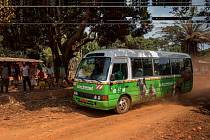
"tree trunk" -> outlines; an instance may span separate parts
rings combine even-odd
[[[198,43],[196,42],[192,42],[192,46],[190,48],[190,53],[191,51],[193,56],[197,56],[198,52]]]
[[[182,43],[181,47],[181,51],[185,53],[187,53],[191,55],[196,56],[198,52],[198,44],[199,43],[190,41],[186,41]]]
[[[79,51],[78,50],[82,47],[80,46],[77,48],[74,47],[76,42],[80,42],[83,36],[84,31],[86,27],[86,22],[87,24],[91,13],[90,10],[90,8],[87,8],[86,13],[84,16],[84,20],[81,22],[78,30],[72,37],[68,38],[66,42],[61,46],[60,47],[60,51],[61,49],[63,63],[66,71],[66,75],[68,78],[68,66],[71,59],[75,57],[74,53]]]
[[[61,67],[62,61],[59,54],[59,50],[58,45],[57,43],[55,33],[56,35],[55,27],[53,26],[51,26],[47,29],[49,29],[49,38],[50,46],[52,53],[53,56],[54,70],[56,81],[57,82],[58,82],[60,75],[60,70],[59,68]]]
[[[60,69],[59,68],[61,67],[62,61],[59,54],[58,48],[56,44],[54,44],[52,48],[51,48],[53,56],[54,61],[53,59],[54,65],[54,69],[56,81],[57,83],[59,81],[60,73]]]

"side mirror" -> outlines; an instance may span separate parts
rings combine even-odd
[[[113,81],[115,81],[115,74],[111,74],[110,80]]]

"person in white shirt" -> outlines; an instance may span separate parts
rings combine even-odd
[[[26,82],[28,84],[29,88],[29,90],[31,90],[31,86],[30,77],[30,69],[28,65],[27,64],[23,64],[22,74],[23,76],[23,84],[24,92],[26,92]]]

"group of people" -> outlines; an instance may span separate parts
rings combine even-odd
[[[54,73],[52,68],[51,64],[48,64],[45,73],[42,68],[40,68],[38,69],[33,66],[28,64],[29,63],[23,63],[22,66],[21,66],[17,64],[10,64],[5,62],[3,65],[0,65],[0,93],[4,93],[3,92],[7,93],[8,91],[10,81],[12,81],[12,82],[11,83],[15,85],[16,88],[20,80],[22,80],[23,87],[23,91],[26,92],[27,90],[27,84],[30,92],[33,88],[34,84],[32,81],[37,81],[38,79],[38,85],[40,81],[48,81],[49,88],[53,86]],[[10,77],[12,77],[12,80],[11,79]]]

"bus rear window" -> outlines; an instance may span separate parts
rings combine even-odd
[[[184,66],[182,70],[182,71],[186,71],[190,73],[192,73],[192,66],[191,59],[184,59]]]

